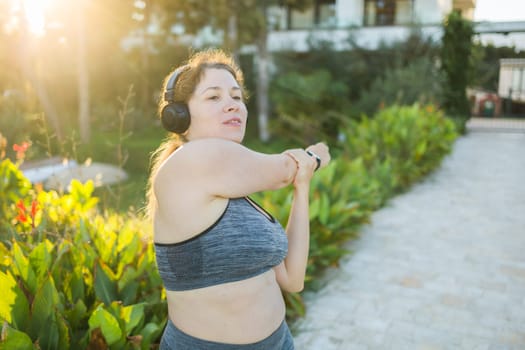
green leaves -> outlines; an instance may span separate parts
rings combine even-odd
[[[10,323],[13,321],[12,316],[12,308],[14,304],[17,297],[17,294],[15,290],[17,286],[16,282],[12,275],[3,273],[4,272],[0,271],[0,285],[2,285],[3,291],[2,299],[0,297],[0,320],[4,320]]]
[[[92,314],[89,319],[89,330],[91,331],[99,327],[108,345],[112,345],[121,339],[122,333],[118,322],[116,318],[109,312],[103,309],[102,303]]]
[[[3,324],[1,333],[2,335],[0,345],[0,350],[8,350],[12,349],[23,350],[32,350],[37,348],[34,347],[30,337],[25,333],[13,328],[6,324]]]
[[[14,242],[12,248],[14,264],[17,270],[17,275],[20,276],[25,285],[32,293],[36,293],[37,285],[37,281],[35,273],[28,259],[24,254],[21,249],[18,243]]]
[[[95,277],[94,286],[96,295],[98,299],[103,301],[108,306],[112,301],[117,299],[117,290],[116,279],[113,273],[109,268],[109,267],[98,261],[95,265]]]
[[[120,314],[121,318],[124,322],[125,326],[125,333],[129,335],[138,324],[143,321],[144,315],[144,305],[142,302],[141,304],[137,304],[124,307],[121,308]]]
[[[0,214],[0,223],[8,228],[12,238],[3,240],[0,244],[0,283],[3,291],[0,300],[0,321],[4,324],[0,349],[49,349],[92,348],[133,349],[139,348],[148,349],[156,342],[161,333],[166,320],[166,309],[160,277],[156,271],[154,253],[150,238],[150,226],[141,218],[133,215],[99,214],[96,209],[97,198],[92,197],[94,186],[89,183],[72,182],[70,193],[60,195],[55,191],[45,192],[23,187],[19,189],[10,187],[10,194],[0,193],[3,198],[13,198],[8,207],[9,212]],[[36,197],[41,208],[42,221],[33,231],[27,231],[28,227],[11,221],[16,214],[15,205],[20,200],[29,204]],[[12,169],[14,178],[23,178],[17,169],[4,161],[0,165],[4,169]]]

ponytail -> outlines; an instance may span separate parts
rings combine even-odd
[[[146,217],[152,220],[154,216],[157,203],[153,186],[154,181],[160,167],[163,162],[176,150],[186,141],[183,136],[175,134],[171,134],[169,138],[162,143],[152,154],[151,159],[151,170],[147,185],[147,194],[145,211]]]

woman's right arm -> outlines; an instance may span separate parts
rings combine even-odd
[[[228,198],[236,198],[246,196],[259,191],[279,189],[293,183],[297,170],[297,164],[293,158],[284,152],[279,154],[266,154],[253,151],[242,145],[228,140],[210,138],[189,142],[177,151],[177,155],[168,160],[162,167],[162,176],[169,176],[176,172],[178,180],[184,181],[185,176],[193,185],[198,185],[201,190],[212,196]]]

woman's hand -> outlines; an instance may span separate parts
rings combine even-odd
[[[331,159],[331,157],[329,151],[329,147],[324,143],[320,142],[306,148],[306,151],[308,151],[314,154],[313,158],[315,159],[315,155],[316,155],[321,159],[321,163],[319,169],[324,167],[328,165]]]
[[[298,168],[293,183],[295,187],[304,185],[308,185],[317,167],[317,161],[315,156],[316,154],[321,160],[319,168],[325,167],[330,162],[330,156],[328,147],[323,143],[319,143],[309,146],[306,150],[300,149],[291,149],[284,152],[295,160]],[[306,152],[308,151],[315,155],[310,155]]]

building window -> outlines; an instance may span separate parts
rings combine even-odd
[[[318,27],[326,28],[327,27],[336,27],[337,23],[336,11],[336,7],[335,0],[331,1],[332,0],[316,0],[316,5],[315,22]]]
[[[336,12],[335,8],[336,4],[336,0],[315,0],[313,7],[309,7],[302,11],[291,8],[288,9],[288,29],[308,29],[321,27],[322,28],[336,27],[337,23],[336,18]]]
[[[409,24],[412,22],[413,4],[413,0],[365,0],[364,22],[365,26],[376,26],[399,25]]]

